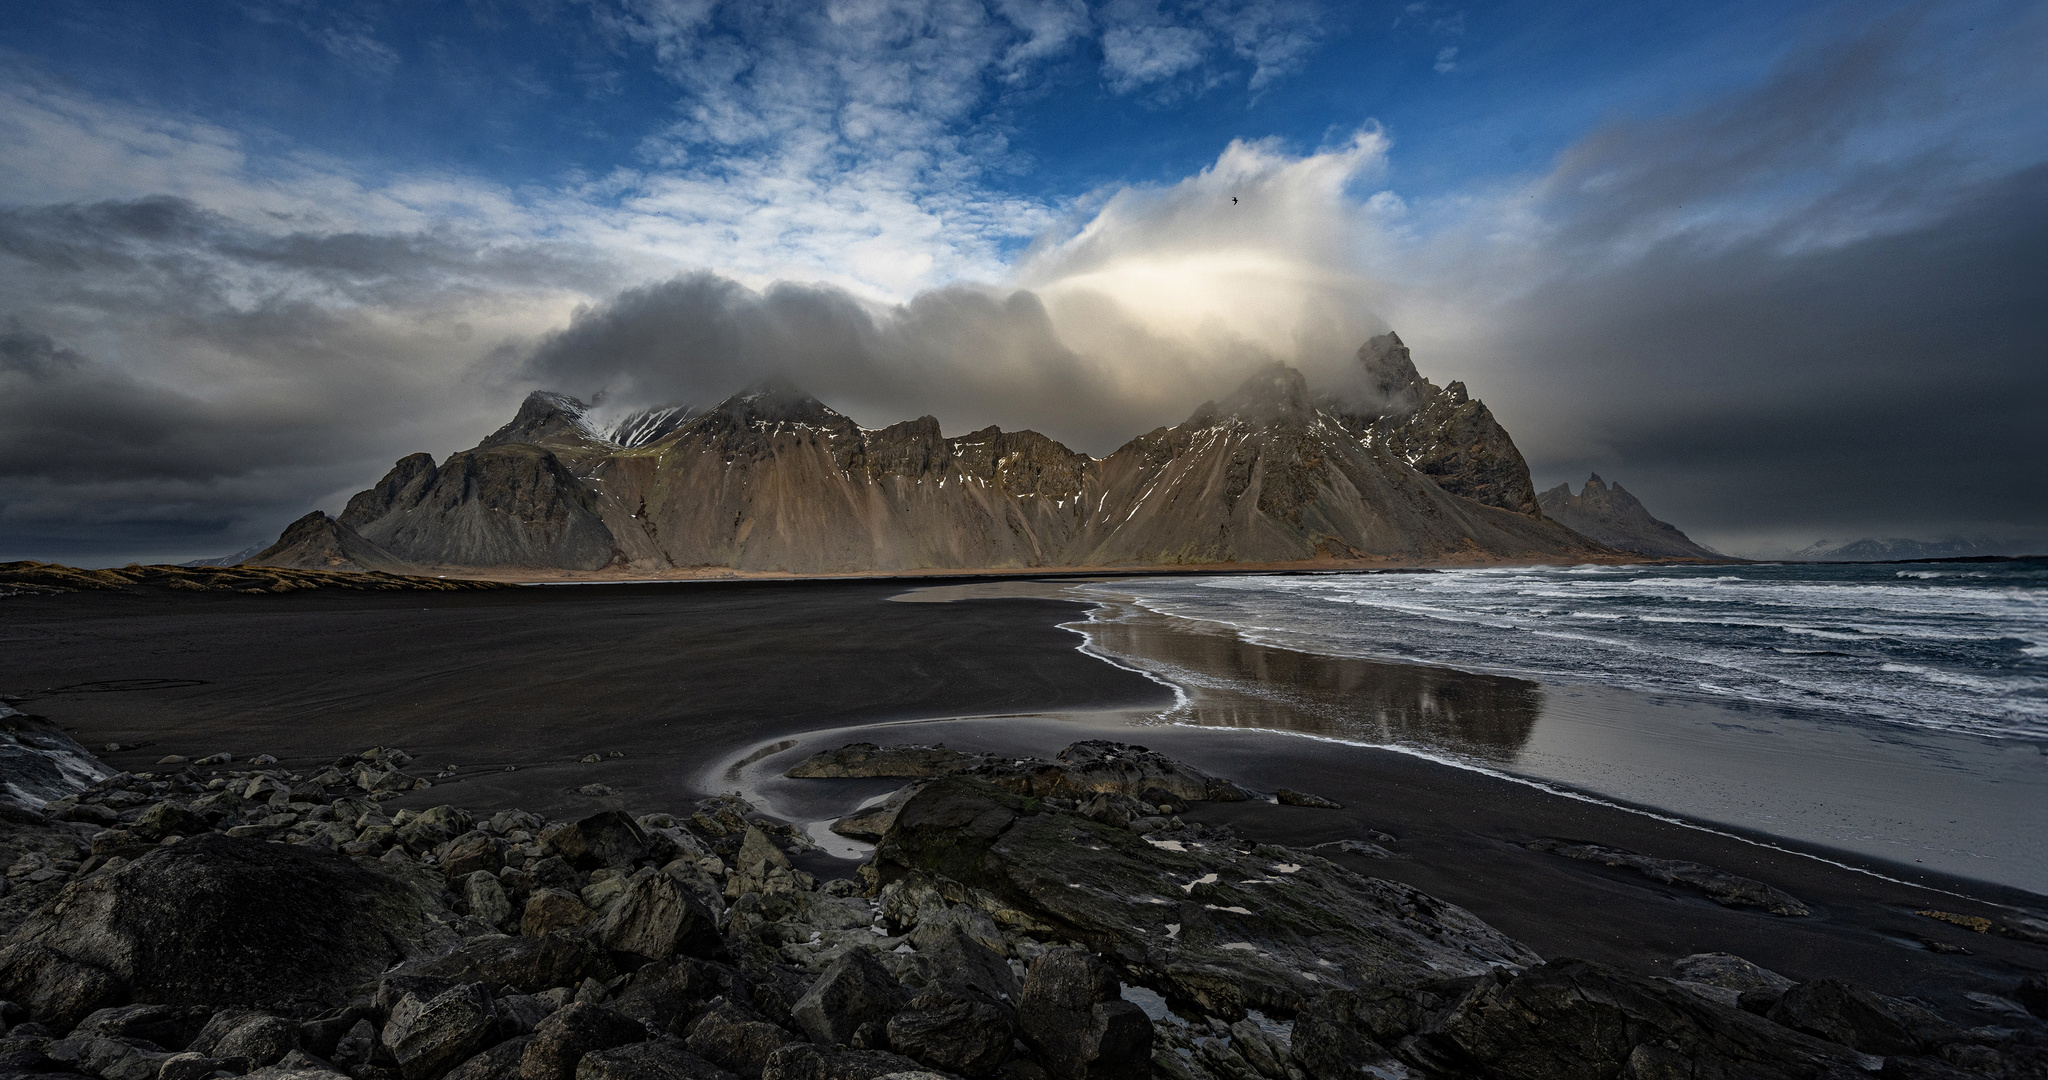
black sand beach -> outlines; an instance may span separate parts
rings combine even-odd
[[[809,732],[831,732],[784,751],[795,756],[859,737],[1050,754],[1072,738],[1108,736],[1142,743],[1258,790],[1292,787],[1343,801],[1346,810],[1320,810],[1252,803],[1202,805],[1188,818],[1230,824],[1246,837],[1296,845],[1391,834],[1393,858],[1337,857],[1359,872],[1408,882],[1465,907],[1548,957],[1579,956],[1654,975],[1672,959],[1703,951],[1731,951],[1797,979],[1837,975],[1995,1024],[1998,1012],[1962,995],[1999,989],[2048,966],[2048,949],[1917,917],[1920,908],[1993,916],[1999,903],[2039,906],[2039,897],[1922,873],[1911,884],[1400,754],[1257,732],[1157,726],[1102,732],[1104,710],[1163,707],[1172,699],[1165,687],[1077,652],[1073,603],[1029,598],[899,605],[906,582],[840,583],[545,587],[457,595],[81,595],[10,598],[0,610],[0,690],[69,728],[87,745],[142,744],[103,756],[115,767],[142,771],[164,754],[272,753],[297,767],[380,743],[460,771],[399,805],[521,806],[556,816],[610,804],[657,811],[724,787],[714,763]],[[1814,909],[1802,919],[1720,907],[1692,890],[1521,846],[1552,836],[1707,864],[1782,888]],[[887,782],[815,781],[818,805],[849,805]],[[919,718],[1035,714],[1031,717],[862,728]],[[610,799],[576,794],[590,782],[617,789]],[[1910,868],[1870,866],[1895,878]]]

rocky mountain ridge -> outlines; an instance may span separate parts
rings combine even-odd
[[[1609,547],[1655,557],[1723,559],[1722,555],[1692,541],[1681,530],[1652,516],[1639,500],[1617,483],[1608,486],[1597,473],[1591,475],[1579,494],[1573,495],[1568,484],[1560,484],[1536,497],[1543,514]]]
[[[764,382],[699,413],[673,407],[642,412],[601,430],[579,400],[535,391],[505,428],[438,464],[426,454],[407,456],[327,527],[304,521],[255,563],[386,569],[390,559],[413,567],[663,571],[709,567],[794,573],[1045,567],[1276,563],[1310,560],[1586,559],[1612,552],[1544,516],[1522,457],[1489,410],[1456,382],[1441,390],[1417,373],[1405,345],[1392,333],[1370,340],[1358,353],[1369,389],[1362,402],[1311,393],[1300,373],[1277,363],[1181,423],[1139,436],[1098,460],[1036,432],[988,428],[948,439],[931,415],[871,430],[784,382]]]

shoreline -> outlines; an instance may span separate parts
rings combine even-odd
[[[627,586],[603,590],[512,590],[430,595],[145,596],[99,594],[14,600],[0,642],[18,657],[15,690],[142,678],[190,680],[164,689],[50,694],[20,706],[78,729],[81,742],[137,744],[106,756],[116,768],[143,769],[163,753],[270,752],[303,769],[365,744],[404,745],[430,763],[459,762],[462,770],[392,802],[393,810],[450,803],[484,810],[513,805],[559,817],[605,808],[668,809],[726,788],[704,770],[788,740],[783,756],[885,730],[893,742],[938,739],[967,748],[1031,741],[1041,755],[1103,732],[1102,705],[1156,715],[1174,702],[1159,678],[1108,664],[1076,643],[1073,600],[1014,598],[1005,603],[899,603],[902,581],[824,583],[759,583],[742,593]],[[1388,834],[1391,857],[1339,856],[1348,870],[1404,882],[1467,908],[1547,956],[1582,956],[1653,974],[1678,956],[1725,950],[1799,977],[1848,976],[1883,991],[1973,1008],[1960,996],[2048,966],[2048,949],[1920,917],[1932,894],[1794,853],[1389,750],[1297,739],[1220,739],[1218,730],[1167,724],[1121,725],[1113,739],[1142,744],[1262,791],[1288,786],[1341,801],[1338,811],[1254,803],[1205,805],[1189,819],[1231,825],[1245,836],[1295,846]],[[1813,906],[1814,916],[1794,919],[1722,907],[1687,889],[1525,847],[1546,837],[1595,842],[1660,858],[1684,859],[1767,882]],[[1940,909],[1988,917],[2031,898],[1965,884]],[[898,785],[888,782],[800,781],[842,809]],[[579,795],[592,782],[613,794]]]

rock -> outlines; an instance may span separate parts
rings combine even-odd
[[[522,1056],[519,1068],[519,1080],[572,1080],[582,1057],[589,1052],[609,1049],[645,1040],[647,1033],[640,1024],[601,1006],[579,1001],[558,1011],[539,1024]]]
[[[817,1044],[846,1044],[865,1023],[885,1024],[908,1000],[908,993],[869,950],[854,948],[832,963],[790,1010],[799,1030]]]
[[[426,810],[397,828],[396,840],[414,855],[423,855],[467,832],[470,825],[469,815],[455,806],[442,805]]]
[[[2048,1020],[2048,975],[2033,974],[2024,978],[2010,996],[2037,1018]]]
[[[556,1003],[549,999],[534,995],[522,994],[510,994],[499,997],[495,1000],[502,1028],[520,1034],[529,1034],[537,1028],[540,1023],[557,1010]]]
[[[247,1074],[248,1080],[350,1080],[347,1076],[334,1070],[329,1064],[298,1051],[294,1051],[273,1066],[255,1070]]]
[[[212,1056],[223,1058],[242,1058],[254,1066],[266,1066],[274,1064],[299,1047],[297,1023],[285,1018],[261,1014],[249,1014],[238,1021],[205,1051]]]
[[[424,947],[426,917],[418,898],[406,887],[337,855],[207,833],[152,851],[117,869],[72,882],[50,904],[25,920],[0,947],[0,997],[29,1003],[43,1015],[75,1022],[93,1009],[131,999],[213,1005],[256,1004],[289,1001],[341,1002],[347,992]]]
[[[143,1041],[74,1035],[49,1045],[44,1053],[50,1062],[69,1066],[79,1072],[109,1080],[154,1080],[169,1056]]]
[[[1076,949],[1050,949],[1030,965],[1018,1007],[1019,1028],[1025,1041],[1038,1051],[1041,1061],[1055,1080],[1077,1080],[1147,1076],[1151,1068],[1152,1023],[1138,1006],[1122,999],[1120,981],[1100,959]]]
[[[915,872],[949,879],[984,895],[1001,922],[1001,908],[1042,924],[1057,938],[1090,942],[1151,988],[1231,1019],[1250,1007],[1288,1013],[1332,988],[1397,985],[1541,962],[1531,951],[1469,914],[1407,885],[1362,877],[1315,856],[1269,845],[1245,851],[1225,842],[1144,837],[1024,800],[975,778],[949,777],[933,781],[905,806],[894,828],[878,847],[875,864],[885,885]]]
[[[788,770],[785,775],[792,778],[863,778],[886,777],[925,778],[965,771],[983,763],[984,759],[939,746],[905,745],[882,748],[872,743],[857,743],[816,754]]]
[[[461,878],[460,893],[468,905],[472,916],[492,926],[504,926],[512,914],[512,905],[496,875],[489,870],[477,869]]]
[[[894,1073],[919,1070],[917,1063],[901,1056],[883,1051],[814,1046],[800,1042],[779,1048],[770,1054],[762,1069],[761,1080],[871,1080]]]
[[[1316,795],[1283,788],[1276,790],[1276,798],[1279,804],[1289,806],[1338,810],[1344,809],[1341,803]]]
[[[1504,971],[1395,989],[1335,992],[1303,1012],[1293,1031],[1292,1054],[1316,1080],[1359,1075],[1347,1061],[1369,1062],[1390,1049],[1408,1066],[1431,1076],[1573,1080],[1580,1077],[1755,1077],[1847,1080],[1866,1076],[1863,1058],[1851,1051],[1699,997],[1663,981],[1629,975],[1582,960],[1560,958],[1515,976]]]
[[[336,1064],[346,1067],[361,1067],[370,1065],[380,1042],[379,1033],[369,1019],[360,1019],[337,1042],[330,1057]]]
[[[875,805],[862,808],[833,822],[829,827],[832,832],[849,838],[871,842],[878,841],[893,824],[902,807],[923,785],[912,784],[902,787],[884,797]]]
[[[716,1063],[743,1078],[759,1077],[770,1055],[780,1047],[801,1042],[802,1038],[730,1002],[718,1002],[699,1019],[686,1040],[688,1050]]]
[[[1143,747],[1104,740],[1088,740],[1069,745],[1058,754],[1056,763],[1035,761],[995,763],[977,771],[980,776],[1018,794],[1040,797],[1050,796],[1083,799],[1102,793],[1122,794],[1150,804],[1184,801],[1243,801],[1248,797],[1235,785]]]
[[[481,938],[467,942],[445,956],[407,963],[387,977],[423,977],[444,980],[445,985],[475,980],[491,987],[511,987],[531,994],[559,986],[576,986],[588,980],[609,981],[620,974],[608,957],[589,943],[571,935],[552,935],[544,937]]]
[[[516,1080],[523,1056],[532,1039],[530,1035],[522,1035],[491,1046],[449,1072],[443,1080]]]
[[[486,833],[470,832],[455,840],[440,859],[446,881],[453,885],[473,873],[484,872],[494,875],[501,865],[502,841]]]
[[[1725,906],[1758,908],[1779,916],[1807,916],[1810,910],[1795,898],[1767,884],[1687,861],[1654,858],[1600,845],[1575,843],[1544,838],[1524,845],[1533,850],[1551,852],[1568,858],[1596,862],[1613,867],[1630,869],[1661,883],[1686,885],[1700,890],[1715,902]]]
[[[588,924],[596,919],[596,913],[585,906],[578,895],[566,890],[549,888],[535,891],[525,906],[520,923],[520,934],[529,937],[539,937],[561,930]]]
[[[733,1074],[690,1052],[680,1039],[664,1038],[586,1054],[579,1063],[575,1074],[576,1080],[734,1080]]]
[[[1008,1015],[996,1005],[965,999],[942,990],[920,994],[887,1022],[886,1032],[891,1048],[937,1070],[969,1077],[983,1077],[992,1074],[1008,1057],[1017,1032]]]
[[[610,810],[550,829],[540,837],[544,849],[582,870],[609,868],[630,870],[636,861],[645,856],[648,842],[647,834],[633,818],[621,811]]]
[[[392,1010],[382,1033],[382,1042],[396,1060],[405,1080],[434,1080],[492,1043],[500,1019],[489,992],[482,983],[467,983],[424,999],[408,993]]]
[[[1793,981],[1732,954],[1724,953],[1701,953],[1685,957],[1673,963],[1674,974],[1680,984],[1727,1005],[1738,1005],[1742,994],[1749,993],[1771,994],[1773,1000],[1794,985]]]
[[[155,1080],[206,1080],[224,1072],[232,1074],[247,1067],[247,1062],[211,1057],[190,1051],[173,1054],[164,1059],[158,1069]]]
[[[1943,1044],[1963,1040],[1964,1031],[1928,1011],[1840,980],[1822,979],[1798,984],[1786,990],[1767,1014],[1768,1019],[1792,1029],[1873,1055],[1927,1054]]]
[[[101,1009],[87,1016],[72,1029],[71,1034],[123,1039],[142,1039],[166,1048],[181,1050],[189,1045],[208,1019],[205,1010],[158,1004],[140,1004]]]
[[[32,1015],[47,1021],[60,1030],[67,1030],[85,1016],[126,997],[126,988],[122,980],[106,969],[78,961],[49,947],[34,943],[17,943],[0,950],[0,995],[26,1005]]]
[[[724,953],[713,915],[666,874],[656,873],[634,879],[607,912],[597,932],[599,941],[608,949],[659,961],[680,953],[709,959]]]
[[[1350,854],[1379,859],[1392,858],[1392,852],[1376,844],[1354,839],[1347,839],[1314,845],[1308,850],[1315,851],[1327,850],[1342,854]]]
[[[189,836],[209,831],[208,823],[201,817],[175,802],[167,800],[151,805],[130,827],[140,839],[155,842],[172,835]]]

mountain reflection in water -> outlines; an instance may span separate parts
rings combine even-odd
[[[1188,703],[1168,716],[1172,721],[1210,726],[1294,731],[1356,742],[1435,749],[1500,764],[1511,763],[1529,740],[1544,701],[1539,684],[1522,679],[1285,650],[1247,642],[1227,630],[1127,609],[1112,619],[1073,625],[1089,634],[1096,649],[1181,685],[1190,694]]]

